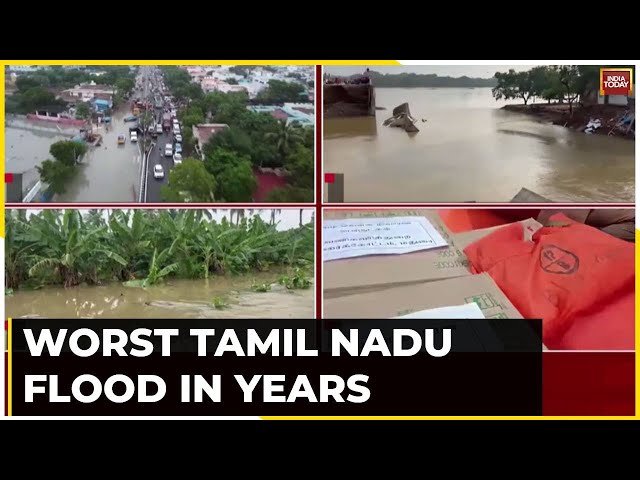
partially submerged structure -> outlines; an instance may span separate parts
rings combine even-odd
[[[371,82],[369,77],[365,75],[357,75],[346,78],[340,78],[336,77],[325,80],[323,88],[323,109],[325,117],[342,117],[375,116],[375,89]]]
[[[411,116],[408,103],[404,103],[393,109],[392,116],[383,122],[384,126],[403,128],[406,132],[411,133],[419,132],[419,130],[415,125],[417,120]]]

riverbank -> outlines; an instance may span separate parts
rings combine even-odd
[[[600,121],[600,128],[590,129],[590,133],[617,137],[635,140],[635,123],[629,129],[629,124],[621,123],[627,114],[635,115],[635,107],[608,105],[596,105],[574,106],[572,115],[570,114],[568,104],[532,104],[528,105],[507,105],[501,108],[505,110],[534,116],[545,122],[583,132],[587,129],[591,121]]]

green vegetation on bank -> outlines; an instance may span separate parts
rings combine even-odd
[[[512,69],[507,72],[496,72],[495,77],[498,83],[492,90],[493,95],[497,100],[504,99],[521,99],[526,106],[532,97],[540,97],[550,102],[567,103],[569,107],[569,112],[573,113],[573,106],[575,102],[590,96],[595,98],[599,84],[600,68],[606,66],[578,65],[557,65],[555,66],[537,66],[527,71],[517,72]]]
[[[213,184],[213,196],[217,202],[250,202],[257,185],[257,180],[253,172],[256,167],[284,168],[290,173],[288,187],[274,190],[268,200],[276,202],[313,202],[314,148],[314,129],[277,120],[267,113],[257,113],[248,109],[249,99],[245,93],[230,93],[212,92],[205,95],[200,86],[192,82],[188,73],[174,66],[161,67],[164,74],[165,83],[181,106],[178,116],[182,124],[183,152],[186,157],[196,157],[192,126],[201,123],[226,123],[230,128],[214,135],[204,147],[204,167],[211,177],[207,177],[206,181],[191,185],[183,178],[192,178],[199,167],[187,161],[173,168],[169,178],[169,186],[163,190],[163,201],[212,201],[209,190]],[[272,100],[276,103],[299,101],[299,94],[304,90],[301,85],[271,80],[268,88],[261,92],[263,101]],[[189,200],[204,196],[208,200]]]
[[[76,175],[78,168],[78,159],[87,152],[88,148],[84,142],[70,141],[58,141],[50,146],[49,151],[54,160],[48,159],[43,161],[40,166],[36,167],[42,182],[48,185],[48,192],[55,194],[65,193],[68,182]]]
[[[492,78],[476,78],[464,76],[460,77],[440,76],[433,74],[400,73],[398,74],[384,74],[374,71],[370,71],[369,75],[375,87],[386,88],[436,88],[440,87],[461,88],[495,87],[497,81]]]
[[[124,282],[128,286],[146,287],[170,277],[190,279],[205,278],[215,275],[249,273],[253,271],[268,271],[271,266],[285,266],[291,269],[285,285],[304,289],[305,279],[312,275],[314,252],[313,224],[309,224],[287,231],[277,231],[275,222],[266,223],[258,215],[249,219],[239,210],[235,224],[224,218],[220,223],[210,219],[210,210],[111,210],[106,214],[104,210],[91,210],[84,214],[77,210],[45,210],[29,215],[27,210],[7,210],[6,219],[5,292],[21,287],[36,288],[46,285],[61,285],[69,287],[84,283],[91,285],[114,281]]]
[[[31,113],[39,109],[57,107],[61,108],[66,107],[66,102],[56,98],[56,93],[83,83],[88,83],[92,81],[98,84],[115,87],[116,91],[113,102],[117,106],[133,88],[135,84],[135,73],[127,66],[102,66],[99,70],[102,74],[97,76],[86,70],[64,68],[60,66],[53,66],[31,73],[21,74],[17,77],[16,84],[17,91],[11,95],[6,96],[6,113],[24,114]]]

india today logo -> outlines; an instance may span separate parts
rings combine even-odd
[[[631,96],[633,87],[632,68],[600,68],[600,96],[611,95],[618,95]]]

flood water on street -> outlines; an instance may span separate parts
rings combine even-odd
[[[32,291],[16,290],[12,296],[5,296],[5,309],[8,317],[81,318],[314,318],[314,289],[288,291],[285,287],[273,284],[271,292],[258,293],[251,290],[251,285],[254,280],[257,284],[275,282],[279,275],[272,272],[237,276],[213,277],[208,280],[168,280],[164,284],[144,289],[125,287],[120,283],[114,283],[103,286],[81,286],[72,288],[50,287]],[[211,304],[216,296],[227,304],[227,308],[217,309]]]
[[[489,88],[462,89],[456,88],[418,88],[412,89],[376,88],[376,105],[387,109],[376,111],[376,118],[324,118],[324,141],[323,146],[324,172],[344,173],[344,202],[463,202],[468,201],[507,202],[524,187],[556,202],[635,202],[635,141],[585,133],[537,121],[535,117],[501,110],[505,103],[494,101]],[[382,122],[391,115],[393,108],[408,101],[412,116],[418,119],[416,125],[421,131],[416,134],[407,134],[404,130],[382,126]]]
[[[112,115],[112,128],[107,132],[104,126],[93,130],[103,136],[102,144],[98,147],[90,147],[81,164],[77,175],[69,184],[65,193],[56,196],[55,201],[62,202],[137,202],[140,182],[140,151],[137,143],[131,143],[129,137],[129,126],[134,125],[126,123],[122,120],[131,114],[127,107],[123,106]],[[119,134],[123,134],[127,137],[124,145],[117,145],[117,139]]]

